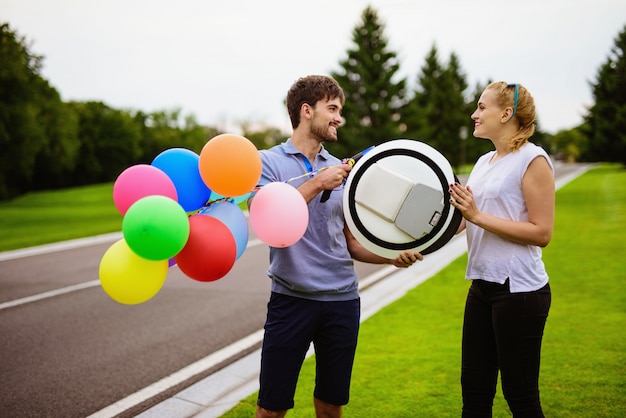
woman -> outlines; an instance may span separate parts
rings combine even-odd
[[[501,375],[503,393],[514,417],[543,417],[538,388],[541,342],[551,300],[551,293],[541,251],[550,241],[553,233],[555,192],[554,169],[546,151],[528,141],[535,129],[535,112],[534,99],[523,85],[497,82],[487,86],[479,99],[477,109],[471,116],[474,121],[474,137],[489,139],[496,148],[479,158],[469,177],[466,188],[456,183],[450,186],[451,204],[462,212],[464,218],[458,232],[467,229],[468,259],[466,278],[472,281],[467,297],[464,318],[462,350],[462,369],[463,417],[491,417],[499,370]]]

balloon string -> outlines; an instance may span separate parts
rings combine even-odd
[[[215,200],[210,199],[205,202],[202,207],[192,212],[188,213],[189,216],[191,216],[202,212],[207,209],[214,204],[230,202],[233,203],[235,202],[235,198],[231,197],[221,197]],[[259,191],[262,187],[255,187],[247,194],[253,194]]]
[[[323,167],[315,171],[308,172],[298,176],[288,179],[285,183],[289,183],[296,180],[307,177],[311,178],[318,174],[322,171],[328,168],[329,167]]]

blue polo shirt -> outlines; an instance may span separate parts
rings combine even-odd
[[[321,193],[308,204],[309,216],[309,224],[303,237],[293,245],[283,248],[270,247],[270,264],[267,273],[272,280],[271,291],[292,296],[321,301],[344,301],[358,298],[358,280],[352,259],[348,251],[343,229],[345,223],[343,213],[343,190],[334,189],[328,201],[320,203]],[[323,167],[341,164],[341,160],[333,156],[322,147],[320,152],[316,156],[312,167],[304,155],[297,150],[290,140],[269,149],[259,151],[263,167],[259,186],[278,181],[283,182],[311,171],[315,172]],[[296,188],[309,179],[305,177],[288,183]]]

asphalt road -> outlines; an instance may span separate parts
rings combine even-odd
[[[248,248],[226,277],[214,282],[202,283],[188,278],[175,267],[171,268],[165,286],[153,299],[138,305],[124,305],[110,299],[97,283],[100,258],[112,243],[105,243],[80,248],[0,261],[0,417],[85,417],[262,328],[264,320],[270,282],[265,273],[268,263],[268,248],[264,245],[256,245]],[[5,306],[23,298],[82,284],[86,284],[86,288],[14,306]],[[362,277],[381,267],[358,263],[358,270]]]
[[[268,262],[268,248],[263,244],[250,246],[225,277],[215,282],[201,283],[188,278],[175,267],[171,268],[163,289],[150,301],[137,305],[123,305],[109,298],[98,284],[98,268],[101,257],[115,239],[108,242],[16,258],[0,258],[0,417],[84,417],[98,411],[259,330],[263,325],[270,284],[265,274]],[[205,377],[215,370],[207,370],[129,411],[128,416],[147,408],[173,393]],[[361,279],[383,267],[357,263],[357,270]],[[575,166],[565,165],[558,168],[559,176],[569,173]],[[78,286],[65,293],[51,293],[71,286]]]

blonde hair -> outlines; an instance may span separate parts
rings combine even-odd
[[[509,149],[513,151],[517,150],[528,141],[535,131],[535,125],[536,113],[534,99],[527,89],[522,84],[509,84],[503,81],[499,81],[488,85],[484,90],[492,90],[496,93],[495,98],[497,105],[503,108],[512,107],[514,110],[513,114],[509,120],[515,119],[518,121],[520,128],[509,140]],[[518,90],[517,99],[517,103],[515,103],[515,94],[516,86]]]

